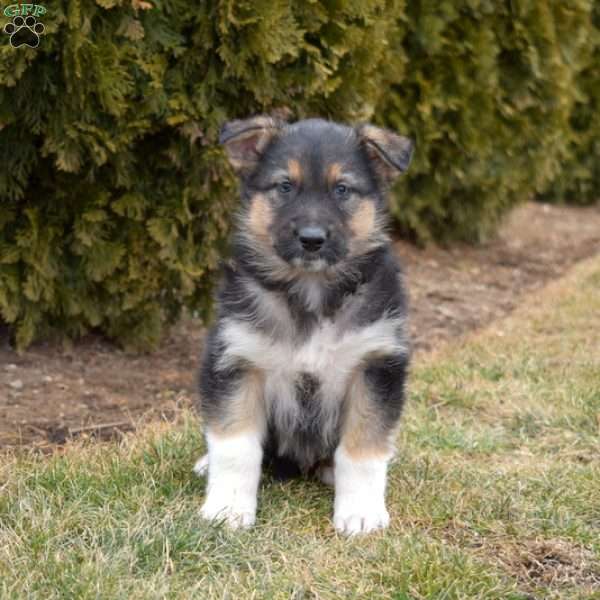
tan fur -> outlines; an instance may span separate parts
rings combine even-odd
[[[240,159],[233,155],[229,155],[229,162],[236,173],[242,171],[247,164],[244,160]]]
[[[263,133],[259,137],[256,144],[256,152],[262,153],[263,151],[274,136],[276,134],[276,130],[273,126],[269,120],[269,124],[266,127]]]
[[[333,163],[328,166],[327,171],[327,180],[330,187],[332,187],[340,180],[342,172],[342,167],[340,163]]]
[[[346,412],[340,444],[352,459],[357,460],[375,458],[381,458],[389,455],[392,447],[392,434],[383,427],[366,384],[363,370],[359,369],[354,374],[351,379],[346,398]]]
[[[256,194],[251,200],[250,208],[248,214],[248,227],[257,240],[264,245],[271,246],[271,238],[269,230],[273,220],[273,213],[272,208],[267,198],[262,194]]]
[[[298,184],[302,181],[302,169],[301,165],[299,161],[294,159],[290,159],[287,164],[288,166],[288,173],[291,180]]]
[[[395,152],[397,153],[404,147],[408,153],[411,145],[408,139],[385,130],[371,125],[365,125],[360,128],[359,133],[360,137],[364,140],[366,151],[370,158],[375,169],[380,177],[383,184],[387,186],[397,177],[402,170],[391,158]]]
[[[377,127],[369,125],[365,125],[361,130],[362,135],[369,140],[371,140],[379,145],[383,146],[387,143],[388,139],[388,134],[383,130]]]
[[[376,223],[376,208],[374,203],[372,200],[366,199],[361,202],[351,219],[349,225],[355,239],[362,241],[367,240],[373,233]]]
[[[232,123],[238,128],[244,127],[240,131],[224,144],[230,163],[236,172],[241,173],[253,167],[256,163],[256,153],[262,152],[272,138],[276,133],[278,128],[277,122],[269,116],[259,116],[245,121],[236,121]],[[249,153],[247,148],[253,146],[255,151]]]
[[[210,423],[210,429],[213,434],[222,437],[234,435],[250,431],[258,431],[264,428],[265,416],[264,387],[264,375],[259,369],[248,370],[238,384],[236,390],[229,402],[224,404],[226,412],[219,421]]]
[[[379,148],[385,148],[389,141],[389,133],[377,127],[369,125],[364,125],[361,130],[361,135],[367,141],[366,148],[367,153],[371,159],[374,167],[384,181],[392,179],[396,171],[394,167],[389,162],[386,156],[381,152]]]

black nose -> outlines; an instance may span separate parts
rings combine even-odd
[[[297,234],[304,250],[309,251],[318,251],[322,246],[326,238],[326,232],[323,228],[315,226],[308,226],[300,229]]]

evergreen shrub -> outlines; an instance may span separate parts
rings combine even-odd
[[[600,203],[600,1],[593,2],[592,25],[588,41],[589,54],[586,67],[577,74],[576,87],[578,98],[570,114],[569,125],[566,135],[569,145],[569,153],[556,176],[550,182],[539,198],[544,201],[564,202],[582,205]]]
[[[370,119],[416,139],[417,157],[395,191],[392,210],[401,231],[418,239],[483,239],[509,207],[543,189],[560,174],[562,161],[573,154],[572,115],[585,111],[588,80],[598,76],[590,67],[591,0],[549,3],[542,0],[438,0],[282,1],[227,0],[195,3],[182,0],[52,0],[41,18],[46,29],[37,48],[13,48],[3,33],[0,48],[0,318],[10,325],[20,349],[52,330],[74,338],[94,328],[130,347],[151,348],[159,339],[164,324],[174,321],[185,306],[205,318],[210,314],[212,287],[237,201],[236,183],[216,142],[220,125],[226,120],[279,109],[294,118],[321,116],[352,123]]]
[[[429,1],[407,2],[405,17],[406,34],[393,42],[396,49],[407,57],[406,68],[376,108],[376,120],[395,129],[411,131],[416,140],[416,153],[407,176],[399,181],[394,211],[400,230],[423,240],[463,239],[469,241],[482,241],[493,232],[500,219],[512,206],[532,198],[562,172],[564,162],[570,154],[568,131],[571,113],[581,94],[576,84],[578,73],[587,65],[590,43],[592,1],[548,2],[541,0],[501,0]]]
[[[173,321],[186,306],[206,318],[211,308],[211,289],[237,199],[236,186],[217,141],[219,127],[225,120],[289,106],[299,115],[320,114],[347,121],[368,118],[381,91],[380,66],[387,56],[395,7],[383,1],[290,3],[282,0],[201,2],[182,0],[71,0],[46,4],[45,31],[37,48],[12,48],[2,33],[0,51],[0,317],[12,327],[20,349],[52,329],[73,338],[95,328],[131,347],[148,348],[156,344],[164,324]]]

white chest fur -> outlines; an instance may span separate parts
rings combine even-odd
[[[296,383],[302,374],[309,374],[319,382],[319,410],[321,414],[322,435],[326,438],[333,433],[349,378],[355,370],[369,358],[404,353],[406,349],[402,333],[404,322],[402,318],[395,316],[384,317],[365,326],[352,326],[348,321],[348,314],[341,313],[337,320],[325,319],[316,326],[307,338],[298,338],[289,327],[286,334],[280,333],[286,329],[281,327],[275,328],[273,335],[253,326],[251,322],[228,318],[223,321],[220,336],[226,346],[219,365],[222,369],[237,363],[241,360],[262,371],[265,377],[265,400],[267,412],[281,430],[293,430],[302,416],[302,408],[296,399]]]
[[[385,318],[359,328],[340,330],[335,321],[325,320],[316,327],[307,339],[299,341],[290,336],[286,339],[276,338],[254,328],[247,322],[230,319],[224,321],[221,336],[226,346],[220,366],[224,367],[241,359],[261,370],[268,376],[278,375],[294,381],[300,373],[308,373],[317,378],[321,385],[333,395],[339,395],[350,374],[365,360],[371,357],[395,354],[406,351],[401,335],[402,319],[396,318]]]

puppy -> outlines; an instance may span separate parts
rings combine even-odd
[[[226,267],[218,298],[218,319],[208,334],[201,368],[199,411],[205,424],[208,454],[197,462],[196,472],[208,471],[207,496],[200,512],[205,519],[223,519],[236,528],[254,524],[262,460],[304,473],[317,470],[335,488],[334,525],[339,532],[354,534],[385,528],[390,520],[385,504],[386,469],[392,455],[394,431],[401,413],[409,355],[405,300],[400,271],[384,229],[389,215],[384,193],[395,177],[407,169],[412,155],[411,140],[371,125],[351,127],[313,118],[289,125],[264,115],[228,123],[222,129],[220,140],[241,183],[241,205],[233,237],[232,258]]]

